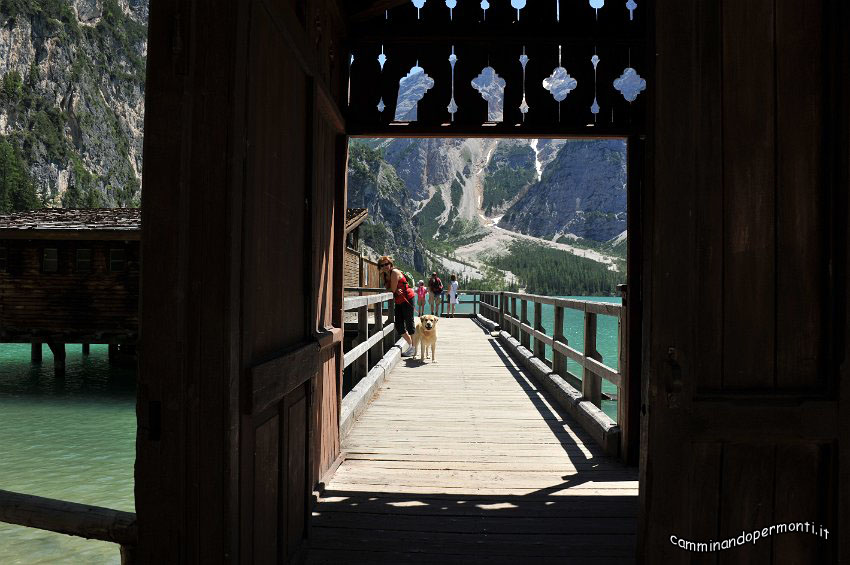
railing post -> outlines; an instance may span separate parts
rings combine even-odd
[[[367,341],[369,336],[368,331],[368,306],[357,307],[358,330],[356,344],[358,345]],[[352,386],[354,386],[363,378],[368,374],[369,366],[369,357],[365,351],[364,354],[357,358],[352,365]]]
[[[473,315],[477,315],[479,309],[478,305],[479,299],[479,294],[476,292],[474,295],[473,311]]]
[[[557,342],[567,345],[568,341],[564,335],[563,330],[564,318],[565,310],[563,306],[555,306],[554,317],[553,339]],[[553,348],[553,372],[566,379],[567,369],[567,357]]]
[[[511,328],[510,332],[513,338],[519,340],[519,329],[517,325],[514,321],[518,319],[516,304],[517,298],[511,295],[511,315],[513,319],[511,323]]]
[[[500,329],[504,330],[505,300],[504,292],[500,290],[499,295],[499,311],[498,320]]]
[[[602,357],[596,349],[597,318],[597,314],[585,311],[584,346],[584,356],[602,362]],[[582,388],[582,394],[586,399],[591,401],[596,407],[601,407],[601,378],[597,375],[585,367],[583,371]]]
[[[388,306],[388,315],[387,324],[391,323],[395,324],[395,303],[393,299],[390,299]],[[394,339],[396,332],[394,331],[388,334],[384,339],[384,348],[387,352],[395,343]]]
[[[542,304],[538,302],[534,302],[534,329],[545,334],[545,330],[542,324]],[[534,345],[534,355],[542,361],[546,362],[545,351],[546,344],[541,340],[535,338]]]
[[[521,323],[529,326],[528,315],[528,301],[522,298],[521,303]],[[530,349],[530,335],[520,329],[520,339],[521,345],[525,347],[526,349]]]
[[[382,332],[384,326],[383,323],[382,302],[378,302],[374,304],[374,319],[373,330],[369,336]],[[380,339],[375,343],[370,352],[372,366],[383,358],[384,352],[384,340]]]
[[[630,385],[628,363],[629,340],[628,335],[628,297],[626,284],[622,284],[618,286],[622,297],[622,303],[618,320],[618,372],[620,376],[620,385],[617,392],[617,423],[620,428],[620,456],[626,462],[629,456],[629,434],[636,431],[631,428],[629,414],[631,409],[629,401],[630,393]]]

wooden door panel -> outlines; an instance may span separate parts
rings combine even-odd
[[[253,530],[254,562],[258,564],[272,564],[277,562],[278,537],[279,489],[279,447],[280,417],[276,414],[255,429],[254,452]]]
[[[774,97],[764,95],[774,87],[773,42],[773,0],[754,0],[750,2],[723,2],[721,26],[723,41],[722,75],[723,173],[723,238],[722,355],[721,360],[723,389],[773,388],[775,329],[774,245],[775,181],[774,148],[775,136]]]
[[[828,305],[829,258],[823,240],[826,235],[828,191],[812,187],[824,187],[823,162],[824,115],[825,95],[823,88],[825,61],[818,48],[824,41],[824,5],[820,2],[776,2],[776,111],[777,139],[776,156],[777,176],[776,199],[778,203],[776,219],[777,270],[776,293],[777,298],[776,389],[826,389],[828,365],[817,361],[826,359],[826,309]]]
[[[286,472],[282,479],[286,485],[286,498],[281,501],[284,511],[284,533],[285,545],[284,554],[290,560],[300,547],[306,536],[306,520],[308,515],[307,496],[309,486],[307,480],[307,433],[308,429],[306,384],[288,396],[282,405],[286,416],[285,432],[286,436],[285,450]]]
[[[252,1],[246,102],[247,128],[247,185],[252,188],[246,192],[244,207],[244,230],[243,275],[245,346],[250,359],[256,360],[302,341],[309,335],[310,302],[299,298],[313,295],[307,286],[311,262],[311,249],[308,239],[310,220],[306,203],[309,197],[310,178],[308,172],[309,80],[280,31],[269,16],[262,1]]]
[[[799,2],[767,2],[739,3],[707,2],[694,9],[695,16],[706,31],[693,53],[699,62],[692,102],[699,107],[692,134],[694,209],[696,213],[696,227],[698,346],[693,359],[700,392],[825,389],[824,371],[814,361],[822,357],[829,258],[824,255],[823,239],[827,194],[821,183],[824,91],[822,5]]]

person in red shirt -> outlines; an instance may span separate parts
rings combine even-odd
[[[430,294],[431,312],[432,315],[442,315],[442,302],[443,284],[437,275],[437,272],[433,272],[431,277],[428,282],[429,290]]]
[[[408,344],[408,349],[402,353],[402,357],[411,357],[416,353],[412,343],[412,336],[415,332],[413,300],[415,295],[410,283],[402,272],[394,267],[392,259],[388,256],[382,256],[377,263],[378,269],[385,288],[393,293],[395,305],[395,326],[398,333]]]

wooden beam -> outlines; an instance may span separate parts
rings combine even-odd
[[[134,546],[137,542],[136,514],[94,506],[40,497],[32,495],[0,490],[0,521],[12,524],[65,534],[115,543],[127,546]]]
[[[296,350],[260,364],[250,369],[251,387],[251,397],[246,399],[244,408],[245,413],[258,413],[278,402],[285,396],[316,374],[319,368],[319,354],[321,350],[318,342],[314,341]]]
[[[349,12],[348,22],[352,23],[363,22],[380,15],[387,10],[407,3],[407,0],[375,0],[366,6],[358,7]]]

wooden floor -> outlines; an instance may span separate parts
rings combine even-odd
[[[471,319],[441,319],[436,361],[401,360],[343,444],[346,457],[314,508],[309,563],[542,563],[619,564],[632,562],[635,543],[638,486],[637,471],[603,455],[594,442],[573,420],[553,406],[534,381],[524,373],[503,348]]]

